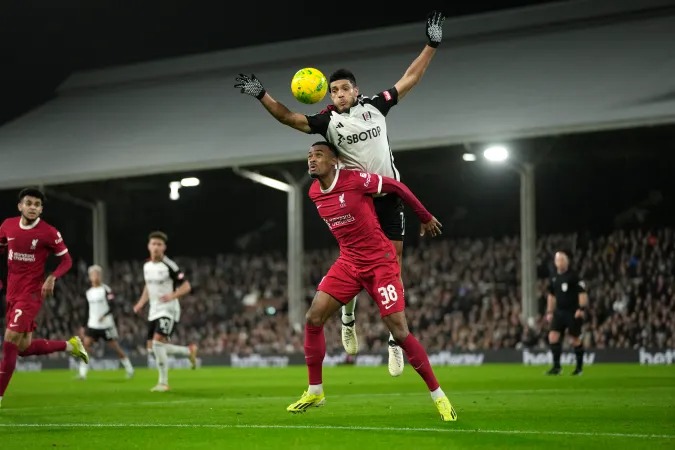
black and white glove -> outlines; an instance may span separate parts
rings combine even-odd
[[[428,40],[428,45],[434,48],[438,47],[441,42],[442,38],[442,30],[443,24],[445,17],[442,12],[438,11],[433,11],[427,16],[426,33]]]
[[[234,79],[239,83],[234,85],[234,87],[241,90],[241,93],[249,95],[254,97],[258,99],[258,100],[262,99],[266,92],[263,86],[259,80],[252,73],[250,77],[241,73],[239,76]]]

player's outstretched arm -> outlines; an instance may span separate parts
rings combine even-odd
[[[441,230],[442,225],[425,207],[406,185],[392,178],[380,176],[382,187],[378,189],[379,193],[392,193],[398,195],[417,215],[421,222],[420,237],[428,233],[432,236],[436,236],[442,234]]]
[[[284,104],[274,99],[264,88],[261,82],[252,73],[250,77],[244,74],[241,74],[234,80],[238,82],[233,86],[240,90],[242,94],[246,94],[254,97],[258,99],[269,113],[278,121],[283,124],[306,133],[310,133],[310,128],[306,115],[290,111]]]
[[[411,64],[406,71],[403,76],[395,85],[398,92],[398,99],[399,101],[420,81],[436,52],[436,49],[441,42],[442,38],[442,29],[445,18],[442,12],[436,11],[432,11],[427,18],[426,29],[427,43],[420,54]]]

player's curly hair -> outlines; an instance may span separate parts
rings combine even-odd
[[[168,242],[168,238],[167,234],[161,231],[154,231],[149,234],[148,239],[149,240],[155,239],[159,239],[163,241],[166,244]]]
[[[351,81],[352,85],[356,86],[356,80],[354,74],[350,71],[346,69],[342,68],[335,71],[330,75],[329,80],[329,84],[335,81],[339,80],[343,80],[345,79]]]
[[[40,199],[43,204],[45,203],[46,197],[44,193],[40,189],[31,187],[28,187],[21,190],[18,195],[18,202],[20,203],[23,201],[24,197],[29,196]]]

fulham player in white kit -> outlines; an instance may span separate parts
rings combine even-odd
[[[248,76],[240,73],[235,86],[243,93],[257,98],[271,115],[279,122],[302,132],[321,135],[339,150],[341,167],[389,177],[400,181],[400,174],[395,166],[387,131],[386,117],[391,107],[397,104],[421,79],[429,65],[442,39],[442,27],[445,18],[441,12],[434,11],[427,17],[426,28],[427,44],[394,86],[371,97],[361,96],[354,74],[346,69],[338,69],[329,78],[329,92],[333,103],[318,114],[306,115],[289,110],[286,106],[273,98],[254,75]],[[402,200],[395,194],[379,194],[374,197],[375,210],[382,229],[396,250],[398,262],[402,265],[403,242],[405,231],[405,224]],[[353,355],[358,352],[358,341],[355,329],[355,298],[342,307],[342,340],[346,353]],[[389,339],[389,372],[393,377],[402,374],[404,361],[403,352],[391,333]]]
[[[86,292],[86,297],[88,309],[86,328],[84,332],[84,346],[90,354],[93,342],[103,339],[117,354],[128,378],[132,378],[134,374],[134,369],[128,357],[117,341],[118,334],[113,314],[112,305],[115,297],[110,287],[102,282],[102,268],[98,265],[93,265],[88,268],[88,274],[91,286]],[[81,360],[78,378],[83,380],[87,378],[88,365]]]
[[[165,392],[169,390],[168,377],[168,355],[180,356],[189,358],[193,369],[196,368],[197,345],[193,344],[186,346],[173,345],[170,341],[176,325],[179,321],[181,312],[179,299],[191,291],[191,285],[175,262],[168,258],[165,254],[168,237],[164,232],[156,231],[149,234],[148,250],[151,256],[143,266],[145,286],[140,299],[134,307],[134,312],[139,313],[148,301],[150,305],[148,316],[149,325],[153,330],[152,346],[159,374],[158,384],[150,390],[154,392]]]

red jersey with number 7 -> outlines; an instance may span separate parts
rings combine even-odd
[[[68,252],[60,233],[53,227],[40,218],[36,219],[32,224],[26,226],[21,223],[21,217],[13,217],[5,220],[0,226],[0,254],[3,248],[6,254],[8,271],[7,282],[7,301],[26,300],[41,301],[41,291],[45,276],[45,264],[49,255],[62,256]]]

